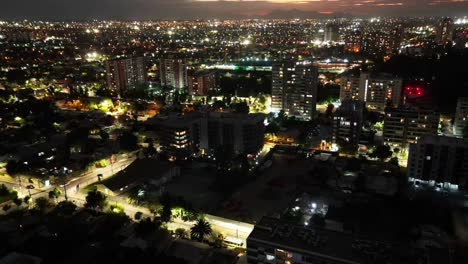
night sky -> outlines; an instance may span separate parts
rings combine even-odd
[[[400,16],[423,15],[468,15],[468,0],[2,0],[0,6],[0,19],[54,19],[58,20],[69,19],[179,19],[216,18],[228,19],[233,18],[254,18],[280,16],[290,17],[299,16],[308,16],[312,17],[330,13],[371,16],[382,15],[396,15]]]

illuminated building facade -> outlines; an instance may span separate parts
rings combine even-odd
[[[417,182],[416,185],[425,184],[436,188],[436,190],[457,190],[462,189],[466,191],[468,175],[468,141],[459,138],[436,136],[428,136],[421,139],[415,144],[411,144],[409,149],[408,168],[407,172],[410,182]]]
[[[276,113],[280,112],[282,109],[288,116],[303,120],[311,120],[315,114],[317,96],[318,74],[318,69],[309,62],[300,62],[288,61],[290,62],[274,63],[272,71],[272,111]]]
[[[201,95],[199,96],[207,95],[209,91],[215,88],[216,88],[216,71],[204,71],[200,72],[197,72],[191,75],[188,80],[188,85],[189,93],[192,95]]]
[[[362,32],[359,30],[355,29],[348,32],[344,35],[345,46],[345,50],[348,52],[355,53],[359,53],[362,49],[361,45],[362,39]]]
[[[330,24],[326,26],[324,33],[324,42],[337,42],[339,39],[339,26],[334,24]]]
[[[187,64],[185,58],[178,58],[173,55],[169,55],[169,56],[160,60],[160,70],[161,86],[165,86],[180,89],[184,88],[188,86],[187,69]]]
[[[172,115],[162,117],[155,119],[154,125],[157,130],[160,142],[162,152],[166,154],[171,160],[187,160],[192,154],[197,153],[200,145],[200,141],[201,119],[202,115],[198,113],[195,113],[184,116]]]
[[[432,110],[427,110],[412,108],[388,108],[385,112],[383,135],[385,143],[396,146],[405,147],[411,144],[418,142],[418,140],[425,136],[437,136],[440,114]]]
[[[456,110],[454,123],[453,132],[456,137],[463,137],[463,132],[464,128],[468,125],[468,98],[464,97],[465,98],[458,98],[458,100]]]
[[[340,99],[341,101],[348,100],[360,100],[366,103],[366,106],[371,110],[382,112],[389,105],[396,107],[400,104],[401,100],[402,88],[403,82],[401,78],[397,78],[390,75],[383,74],[377,75],[372,75],[369,73],[361,73],[361,76],[344,76],[341,78]]]
[[[127,58],[110,60],[105,63],[106,74],[106,79],[108,88],[120,95],[122,95],[129,89],[134,89],[139,85],[143,85],[147,83],[147,72],[145,58],[143,57],[133,57],[131,58]]]
[[[443,18],[439,23],[436,30],[436,34],[437,42],[442,45],[446,44],[450,41],[452,41],[454,28],[454,23],[453,19],[449,18]]]
[[[235,154],[256,154],[263,148],[264,134],[264,127],[265,115],[261,114],[251,114],[229,113],[209,112],[207,113],[195,112],[182,116],[176,115],[162,116],[149,121],[158,132],[162,151],[168,155],[171,159],[178,160],[184,160],[201,152],[207,154],[213,153],[220,147],[231,148]]]
[[[332,141],[333,143],[337,143],[344,142],[352,144],[358,144],[361,132],[363,119],[363,103],[359,101],[351,100],[345,100],[337,110],[334,114],[332,126],[333,126]]]

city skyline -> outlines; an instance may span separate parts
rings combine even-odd
[[[462,16],[468,12],[468,1],[464,0],[352,0],[118,0],[114,1],[106,0],[95,1],[87,0],[80,1],[68,0],[61,1],[55,0],[34,1],[30,0],[21,0],[3,3],[0,12],[0,19],[37,19],[60,20],[99,19],[131,19],[135,20],[158,19],[215,19],[280,18],[311,18],[328,16],[332,17],[353,16]]]

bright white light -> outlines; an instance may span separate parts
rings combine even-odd
[[[312,208],[315,209],[316,209],[317,205],[316,203],[312,203]]]
[[[251,43],[251,41],[247,39],[246,39],[241,43],[244,45],[250,45]]]

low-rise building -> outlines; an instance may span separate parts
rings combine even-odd
[[[373,240],[368,238],[364,239],[355,234],[343,231],[338,224],[328,228],[329,229],[309,225],[305,226],[287,223],[277,218],[263,217],[251,233],[247,240],[247,263],[289,263],[312,264],[318,263],[325,264],[352,264],[375,263],[385,264],[388,263],[418,263],[423,259],[429,263],[434,263],[430,257],[416,254],[408,249],[409,245],[405,246],[395,243]],[[449,262],[449,258],[446,254],[445,260]]]

